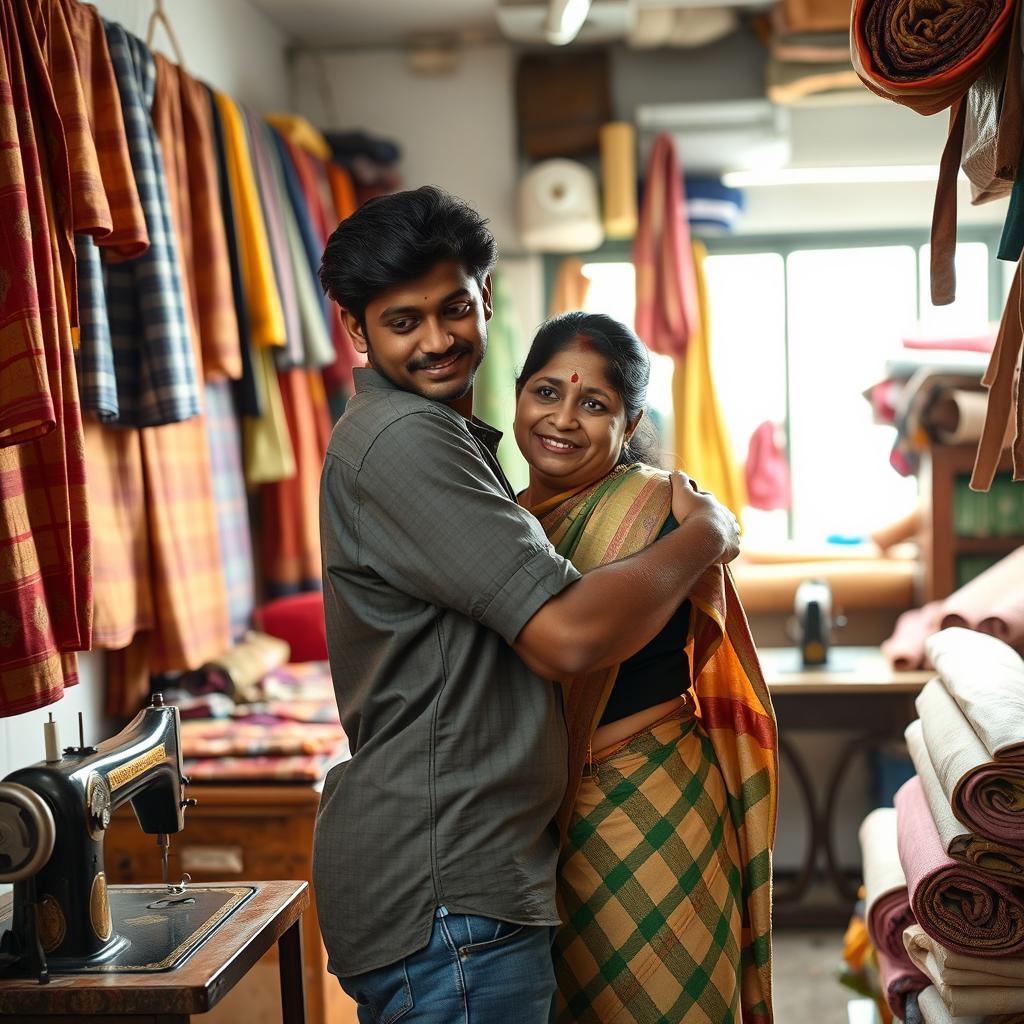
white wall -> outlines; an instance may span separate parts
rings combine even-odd
[[[264,112],[290,108],[286,59],[287,38],[269,22],[264,14],[243,0],[175,0],[166,7],[189,71],[203,80]],[[0,779],[14,769],[43,758],[42,723],[51,711],[60,724],[62,744],[77,742],[77,712],[85,712],[87,742],[102,739],[110,729],[103,715],[103,655],[90,652],[79,658],[81,682],[67,691],[65,697],[50,708],[0,720]],[[99,11],[108,19],[117,21],[144,39],[153,3],[136,0],[95,0]],[[152,45],[173,59],[173,50],[160,27]]]
[[[490,226],[502,251],[518,249],[514,208],[517,165],[513,91],[514,57],[509,46],[489,45],[464,49],[453,74],[426,76],[412,72],[401,49],[296,54],[293,70],[295,108],[323,128],[360,128],[395,139],[403,149],[402,172],[404,183],[411,188],[433,183],[461,197],[490,219]]]

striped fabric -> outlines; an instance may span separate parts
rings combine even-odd
[[[90,549],[81,422],[72,352],[71,287],[63,254],[70,254],[73,223],[65,141],[45,59],[34,33],[21,31],[31,8],[5,3],[0,10],[0,368],[0,599],[0,715],[17,714],[53,702],[78,678],[74,651],[89,648],[92,614]],[[37,142],[41,135],[47,140],[44,151]]]
[[[221,559],[232,638],[236,640],[244,633],[250,623],[255,605],[255,588],[248,502],[243,479],[239,423],[232,396],[231,385],[225,381],[211,381],[206,384],[205,392],[206,404],[205,422],[210,454],[210,466]]]
[[[181,275],[164,165],[151,117],[156,84],[155,63],[145,46],[116,23],[105,22],[106,34],[119,89],[133,168],[151,243],[146,252],[132,261],[106,265],[106,294],[117,389],[117,422],[127,425],[150,426],[186,420],[199,413],[199,379],[183,296],[187,294]]]
[[[559,893],[564,922],[555,941],[554,959],[557,982],[556,1015],[557,1024],[732,1024],[740,1019],[740,928],[742,889],[736,836],[727,807],[728,797],[710,742],[689,708],[673,714],[605,754],[595,754],[592,775],[582,782],[559,868]]]
[[[690,592],[693,687],[699,721],[709,738],[729,794],[728,807],[738,842],[742,884],[740,949],[742,958],[741,1003],[743,1024],[770,1024],[772,1013],[771,980],[771,856],[777,816],[777,734],[774,714],[747,623],[730,574],[720,566],[711,566]],[[608,476],[576,492],[559,495],[533,509],[554,546],[583,571],[630,554],[652,543],[665,523],[671,507],[671,486],[666,474],[641,464],[616,468]],[[569,680],[564,700],[570,736],[569,785],[558,817],[564,833],[572,814],[590,740],[612,689],[618,667]]]
[[[290,262],[283,208],[286,204],[283,182],[280,177],[279,168],[273,160],[274,145],[265,122],[246,107],[240,107],[266,229],[272,266],[284,319],[285,343],[277,353],[278,365],[300,365],[302,361],[302,333],[295,278],[295,271]]]

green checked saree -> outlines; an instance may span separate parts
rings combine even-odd
[[[556,1006],[557,1024],[771,1024],[771,855],[777,810],[777,739],[774,715],[747,624],[728,570],[713,565],[691,592],[692,613],[689,646],[694,702],[594,760],[593,770],[584,779],[589,743],[614,684],[617,668],[566,681],[565,702],[569,732],[570,782],[559,816],[564,842],[558,875],[563,923],[553,951],[559,988]],[[561,495],[533,509],[555,547],[583,572],[641,550],[657,537],[672,507],[668,475],[644,465],[624,466],[579,492]]]

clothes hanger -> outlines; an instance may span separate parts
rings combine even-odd
[[[185,63],[182,51],[170,21],[164,9],[163,0],[155,0],[155,5],[147,26],[146,45],[151,51],[158,21],[162,23],[173,50],[174,55],[180,68],[185,71]]]

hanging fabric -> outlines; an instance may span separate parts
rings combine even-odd
[[[711,326],[706,281],[703,267],[706,251],[702,243],[693,243],[693,262],[697,292],[700,329],[691,334],[685,360],[676,360],[673,372],[672,387],[675,428],[675,448],[678,466],[695,479],[702,490],[709,490],[739,518],[747,500],[741,467],[736,462],[715,386],[710,351]]]
[[[564,313],[584,309],[591,282],[583,271],[583,262],[578,257],[570,256],[562,259],[557,268],[548,310],[549,318]]]
[[[247,416],[260,416],[262,411],[256,386],[251,349],[251,334],[247,300],[241,266],[240,235],[229,169],[224,128],[214,92],[205,85],[210,110],[214,152],[231,283],[234,311],[240,343],[241,376],[236,387],[236,394],[240,414]]]
[[[965,95],[1008,37],[1017,8],[1008,0],[998,0],[986,5],[951,5],[943,11],[941,31],[935,31],[933,19],[900,16],[900,0],[854,0],[851,23],[851,55],[856,72],[870,91],[928,116],[949,108],[950,120],[946,146],[941,157],[932,226],[931,267],[931,293],[933,305],[951,304],[955,297],[956,179],[962,157],[967,108]],[[1007,98],[1007,115],[1015,108],[1019,122],[1020,96]],[[1020,138],[1017,124],[1017,151],[1011,154],[1014,167],[1019,157]],[[1020,61],[1019,49],[1010,59]]]
[[[86,212],[72,202],[68,144],[30,4],[8,4],[0,10],[0,244],[0,267],[21,269],[18,274],[5,273],[0,281],[0,398],[0,715],[13,715],[49,704],[78,680],[75,652],[90,647],[92,619],[91,556],[82,431],[72,347],[74,275],[72,234],[79,216],[82,230],[103,228],[85,224]],[[75,110],[75,133],[88,123],[84,103]]]
[[[644,185],[641,214],[633,251],[636,279],[636,301],[635,328],[638,335],[652,351],[680,359],[685,356],[690,337],[701,329],[700,312],[680,166],[673,141],[669,135],[663,134],[656,138],[650,155]]]

